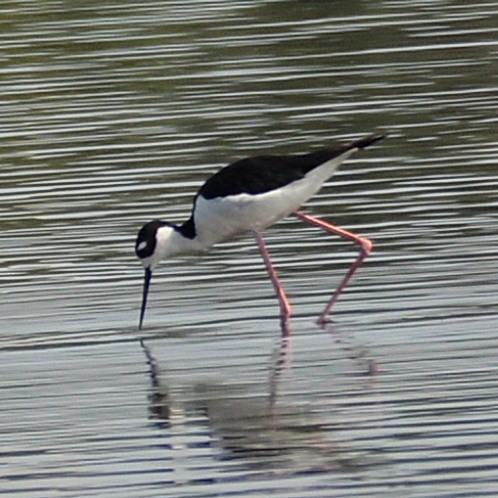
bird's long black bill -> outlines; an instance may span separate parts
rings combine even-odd
[[[139,323],[139,331],[142,327],[145,313],[150,283],[152,275],[152,271],[147,267],[145,270],[144,278],[143,293],[141,309]]]

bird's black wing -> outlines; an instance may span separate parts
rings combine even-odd
[[[199,192],[204,198],[209,199],[245,193],[254,195],[277,189],[302,178],[311,170],[338,155],[338,150],[332,149],[324,149],[309,154],[290,156],[258,156],[238,161],[222,169],[208,179]]]
[[[383,138],[383,135],[370,135],[346,145],[326,148],[307,154],[287,156],[279,156],[273,155],[252,157],[238,161],[222,169],[207,180],[198,193],[207,199],[240,194],[244,193],[254,195],[277,189],[302,178],[311,170],[353,148],[360,149],[368,146]]]

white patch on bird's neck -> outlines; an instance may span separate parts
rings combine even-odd
[[[196,239],[190,239],[181,234],[174,226],[166,225],[158,228],[155,235],[156,243],[154,251],[152,255],[146,258],[140,259],[144,268],[149,268],[152,272],[163,259],[180,255],[186,255],[202,251]],[[146,240],[137,246],[139,250],[146,247]]]
[[[168,225],[158,228],[156,235],[156,247],[154,253],[151,257],[152,263],[152,267],[154,267],[163,259],[180,255],[186,255],[199,252],[203,250],[196,238],[192,239],[186,237],[179,231],[173,227]]]

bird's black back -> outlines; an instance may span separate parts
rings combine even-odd
[[[255,195],[277,189],[302,178],[311,170],[335,157],[345,151],[345,147],[323,149],[312,153],[292,156],[278,156],[272,155],[252,157],[238,161],[222,169],[207,180],[198,193],[207,199],[244,193]]]

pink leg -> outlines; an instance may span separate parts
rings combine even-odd
[[[339,285],[321,314],[318,319],[318,323],[324,325],[327,321],[328,316],[339,296],[350,280],[355,272],[361,265],[366,257],[370,252],[374,244],[370,240],[332,225],[297,210],[294,214],[301,220],[319,228],[323,229],[329,232],[351,241],[360,246],[360,253]]]
[[[266,247],[261,233],[257,230],[253,230],[253,232],[266,268],[272,283],[279,302],[282,333],[282,337],[286,337],[290,335],[290,331],[288,326],[288,322],[291,314],[291,306],[280,283]]]

